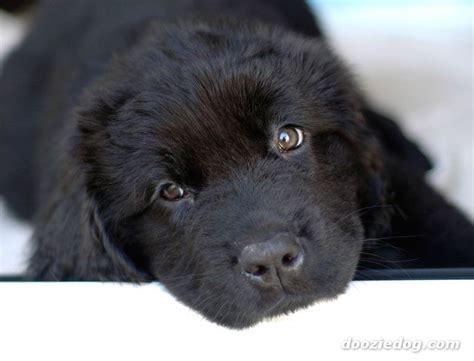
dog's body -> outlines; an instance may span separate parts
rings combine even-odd
[[[0,176],[0,190],[14,210],[26,219],[34,216],[36,226],[29,275],[36,279],[81,279],[144,281],[159,279],[181,299],[213,320],[237,327],[248,326],[262,318],[342,293],[354,273],[363,246],[373,255],[413,266],[474,266],[473,226],[423,181],[430,164],[426,157],[402,134],[394,122],[370,110],[344,67],[321,40],[321,32],[303,1],[267,0],[83,1],[44,1],[30,35],[5,65],[0,85],[1,163],[6,172]],[[250,281],[241,275],[258,254],[273,252],[280,247],[295,260],[284,271],[281,264],[250,272]],[[290,135],[299,134],[306,141],[288,152],[278,147]],[[401,236],[376,247],[372,245],[372,238]],[[274,267],[278,271],[279,287],[269,276]],[[163,189],[170,184],[183,187],[176,199],[176,188]]]

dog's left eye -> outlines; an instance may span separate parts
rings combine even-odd
[[[163,185],[160,191],[160,196],[165,199],[169,201],[175,201],[181,199],[185,197],[186,193],[183,189],[174,183],[168,183],[164,185]]]
[[[278,145],[279,150],[284,152],[293,150],[301,146],[304,140],[304,134],[302,129],[295,127],[284,127],[279,129],[277,137]]]

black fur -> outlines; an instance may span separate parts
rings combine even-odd
[[[35,220],[34,247],[29,267],[29,277],[44,280],[107,280],[142,282],[159,279],[177,297],[212,320],[233,327],[246,327],[267,316],[285,312],[342,293],[356,270],[363,247],[384,256],[393,246],[374,247],[373,238],[394,235],[416,235],[404,240],[405,254],[389,254],[399,260],[415,256],[418,266],[473,266],[472,225],[424,183],[424,174],[431,166],[429,160],[405,137],[394,122],[369,109],[344,65],[329,49],[305,4],[300,1],[255,0],[149,1],[80,1],[44,1],[28,38],[6,63],[0,84],[1,162],[6,172],[0,176],[0,189],[18,215]],[[284,284],[284,292],[257,289],[241,273],[238,256],[245,245],[266,240],[279,231],[297,236],[305,255],[303,273]],[[304,128],[306,143],[292,153],[281,153],[272,143],[276,131],[287,124]],[[180,202],[167,202],[156,195],[160,185],[169,181],[180,183],[191,195]]]

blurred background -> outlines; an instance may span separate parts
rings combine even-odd
[[[471,0],[318,0],[308,1],[317,13],[333,47],[351,68],[375,108],[398,120],[407,134],[416,141],[435,163],[435,168],[430,174],[430,182],[472,219],[474,218],[474,189],[473,170],[474,166],[473,77],[473,6]],[[31,234],[31,227],[13,218],[0,200],[0,274],[15,274],[23,270],[28,252],[28,239]],[[0,64],[11,49],[20,42],[28,26],[28,14],[14,16],[0,10]]]

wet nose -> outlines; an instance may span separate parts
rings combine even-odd
[[[247,245],[242,251],[239,259],[242,269],[243,274],[247,276],[254,282],[262,286],[281,287],[281,282],[290,277],[296,275],[300,272],[304,261],[303,253],[301,247],[294,236],[286,233],[281,233],[266,241]]]

